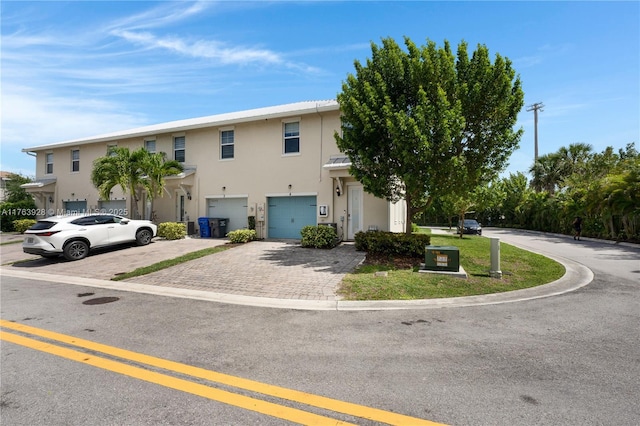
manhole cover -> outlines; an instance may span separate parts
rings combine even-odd
[[[94,298],[81,302],[86,305],[94,305],[110,303],[119,300],[119,298],[117,297],[102,297],[98,298]]]

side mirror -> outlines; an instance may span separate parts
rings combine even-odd
[[[123,218],[120,222],[120,224],[124,224],[125,225],[129,223],[129,219],[125,218]]]

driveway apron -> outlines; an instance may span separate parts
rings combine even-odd
[[[287,299],[312,300],[338,300],[336,290],[344,275],[352,271],[364,260],[365,253],[356,251],[353,244],[345,243],[331,250],[309,249],[301,247],[297,241],[256,241],[156,272],[127,280],[136,283],[230,294]]]

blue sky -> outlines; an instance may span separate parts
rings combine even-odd
[[[516,124],[525,130],[519,149],[513,155],[506,173],[529,170],[534,156],[533,112],[526,112],[526,106],[540,101],[546,106],[539,116],[539,155],[576,142],[590,143],[598,153],[609,145],[620,149],[630,142],[640,143],[640,2],[463,2],[451,1],[375,2],[353,1],[298,2],[188,1],[173,2],[121,1],[1,1],[1,148],[0,169],[35,176],[35,160],[20,150],[27,147],[80,138],[151,124],[308,100],[335,99],[347,74],[352,73],[354,60],[365,61],[370,55],[370,43],[389,36],[401,42],[405,35],[421,46],[428,38],[441,46],[446,38],[453,46],[465,39],[471,52],[479,42],[511,60],[523,83],[525,104]]]

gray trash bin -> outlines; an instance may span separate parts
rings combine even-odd
[[[227,230],[226,232],[228,220],[227,218],[209,218],[209,223],[211,231],[211,238],[223,238],[226,236]]]

